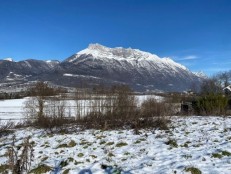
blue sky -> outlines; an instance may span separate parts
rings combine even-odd
[[[161,57],[170,57],[177,62],[184,65],[193,71],[203,71],[209,75],[217,72],[231,69],[231,0],[6,0],[0,0],[0,59],[11,57],[17,61],[30,58],[41,59],[54,59],[63,60],[73,54],[87,47],[89,43],[98,43],[110,47],[116,47],[118,46],[136,48],[156,54]]]

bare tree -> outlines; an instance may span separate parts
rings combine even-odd
[[[49,87],[46,83],[42,82],[38,82],[34,87],[30,89],[32,95],[34,96],[29,98],[28,99],[24,104],[24,109],[26,114],[26,118],[33,121],[37,126],[50,129],[50,130],[55,127],[61,127],[66,121],[66,115],[67,115],[65,98],[64,95],[57,95],[57,93],[53,88]]]
[[[37,82],[34,87],[33,87],[29,89],[29,93],[34,97],[30,98],[29,99],[25,104],[25,107],[27,115],[28,116],[33,118],[37,118],[39,122],[39,120],[43,119],[44,115],[44,110],[46,98],[48,96],[56,95],[55,91],[53,88],[49,87],[47,83],[41,82]]]
[[[226,72],[221,72],[216,75],[215,76],[215,77],[219,83],[222,87],[223,88],[228,87],[226,86],[230,85],[231,77],[231,71],[224,71]]]
[[[222,87],[220,81],[218,81],[218,79],[214,77],[207,79],[202,82],[200,91],[201,93],[201,94],[205,95],[203,94],[218,93],[222,93],[223,91],[222,92]]]

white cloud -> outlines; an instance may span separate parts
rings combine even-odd
[[[198,59],[198,56],[194,55],[190,55],[183,57],[178,60],[191,60]]]
[[[200,58],[198,56],[194,55],[189,55],[182,57],[176,56],[172,56],[176,61],[180,61],[189,60],[194,60]]]
[[[198,56],[194,55],[190,55],[185,57],[181,58],[184,60],[189,60],[198,59]]]

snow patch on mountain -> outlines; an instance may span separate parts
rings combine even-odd
[[[13,62],[14,62],[13,58],[6,58],[2,60]]]
[[[202,71],[198,71],[200,72],[193,72],[193,74],[200,78],[207,79],[209,77]]]
[[[56,60],[46,60],[46,62],[49,66],[53,68],[54,67],[60,63],[60,61]]]
[[[21,80],[25,79],[25,77],[19,74],[13,73],[15,72],[10,72],[6,77],[6,81],[14,81]]]
[[[88,76],[82,75],[72,74],[66,73],[64,74],[63,75],[63,76],[70,77],[75,77],[84,78],[88,78],[101,79],[101,78],[93,76]]]
[[[148,52],[142,51],[138,49],[126,48],[118,47],[114,48],[110,48],[99,44],[90,44],[87,48],[75,54],[76,55],[67,61],[72,62],[73,62],[78,59],[81,55],[92,55],[93,58],[100,59],[111,59],[118,60],[120,61],[125,60],[131,63],[134,62],[138,63],[142,61],[154,62],[159,65],[163,65],[165,66],[166,64],[173,67],[178,67],[182,69],[187,70],[188,69],[184,66],[180,64],[175,62],[171,59],[167,57],[161,58],[154,54],[152,54]]]

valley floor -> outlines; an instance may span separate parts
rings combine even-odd
[[[123,130],[103,131],[97,130],[77,131],[71,134],[48,134],[43,130],[33,128],[29,128],[15,131],[16,139],[16,146],[20,147],[25,137],[31,136],[30,140],[34,149],[33,154],[34,156],[31,167],[34,173],[41,173],[42,169],[37,167],[47,167],[47,173],[59,173],[82,174],[86,172],[96,174],[106,173],[145,174],[160,174],[189,173],[193,170],[198,172],[199,170],[204,174],[231,174],[231,117],[224,118],[220,117],[208,117],[192,116],[190,117],[172,117],[172,122],[168,131],[154,130],[141,130],[139,135],[134,134],[134,130]],[[7,148],[11,145],[13,133],[0,138],[0,174],[4,169],[4,165],[7,164]]]

